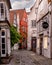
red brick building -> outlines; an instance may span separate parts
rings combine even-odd
[[[20,42],[22,46],[22,48],[27,48],[27,27],[28,29],[27,22],[27,15],[25,10],[23,9],[19,9],[21,10],[11,10],[10,13],[10,23],[15,25],[16,27],[17,25],[18,30],[22,36],[22,40],[21,38]]]
[[[21,34],[23,38],[22,39],[22,47],[26,49],[27,47],[27,35],[28,29],[27,31],[28,28],[27,23],[28,19],[27,21],[27,15],[25,9],[22,17],[22,18],[20,22],[20,34]]]

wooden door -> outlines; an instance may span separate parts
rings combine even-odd
[[[38,35],[40,36],[40,55],[42,55],[42,51],[43,39],[43,34]]]
[[[36,52],[36,37],[32,37],[31,43],[31,47],[34,52]]]

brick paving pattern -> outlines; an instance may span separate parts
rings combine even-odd
[[[3,65],[52,65],[52,60],[44,57],[42,56],[40,56],[31,51],[23,50],[16,50],[12,52],[12,56],[13,55],[11,60],[9,64],[0,64]]]

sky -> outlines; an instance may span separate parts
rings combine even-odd
[[[25,9],[29,11],[30,8],[34,5],[35,1],[36,0],[11,0],[12,9],[22,9],[27,8]]]

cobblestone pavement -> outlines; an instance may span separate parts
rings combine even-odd
[[[0,64],[3,65],[52,65],[52,60],[44,57],[42,56],[40,56],[31,51],[21,50],[16,50],[12,52],[13,57],[12,58],[10,63],[8,64]]]

